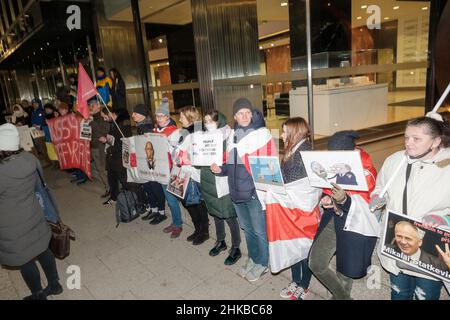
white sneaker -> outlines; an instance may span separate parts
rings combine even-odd
[[[262,265],[256,264],[247,274],[245,277],[249,282],[253,282],[259,280],[267,271],[268,273],[268,267]]]
[[[297,286],[296,290],[293,292],[290,298],[292,299],[290,300],[305,300],[306,297],[308,293],[308,289],[305,289],[299,286]]]
[[[238,270],[237,274],[242,277],[246,277],[246,276],[249,272],[255,265],[255,264],[251,258],[248,258],[248,259],[245,265]]]
[[[290,298],[295,290],[297,289],[298,285],[294,282],[293,282],[288,285],[288,286],[284,288],[280,291],[280,295],[281,297],[287,299],[285,298]]]

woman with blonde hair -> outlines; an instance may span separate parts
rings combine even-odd
[[[194,233],[187,237],[187,241],[192,241],[193,245],[199,245],[209,239],[209,220],[206,206],[201,196],[200,185],[200,170],[192,166],[189,156],[193,140],[193,135],[195,131],[202,131],[201,113],[193,106],[186,106],[180,109],[180,122],[183,128],[179,130],[179,140],[174,152],[173,162],[182,167],[182,171],[190,175],[190,181],[186,193],[185,198],[181,200],[182,205],[186,208],[192,220],[195,229]]]

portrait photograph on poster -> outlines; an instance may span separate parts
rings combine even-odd
[[[397,267],[404,269],[409,269],[427,274],[448,282],[450,281],[450,259],[448,256],[450,241],[450,231],[424,225],[421,221],[399,213],[388,211],[383,233],[381,253],[386,256],[397,260]]]
[[[148,181],[156,181],[165,184],[169,182],[170,170],[168,156],[169,148],[167,138],[163,135],[159,134],[147,133],[147,134],[134,137],[134,148],[136,156],[138,176],[142,179]]]
[[[174,166],[170,174],[170,180],[166,190],[171,193],[182,199],[184,199],[187,187],[189,183],[190,177],[190,173],[186,171],[182,170],[182,167]]]
[[[278,157],[274,156],[249,156],[248,158],[251,171],[252,177],[254,181],[256,189],[266,191],[269,189],[276,193],[286,194],[279,161]]]
[[[356,151],[302,151],[301,154],[308,176],[311,185],[315,187],[324,188],[332,188],[331,182],[335,183],[345,190],[367,191],[368,188],[362,163],[359,151],[355,150]]]

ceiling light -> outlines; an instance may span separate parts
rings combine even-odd
[[[427,8],[429,7],[422,7],[422,11],[423,9],[424,11],[429,9]]]
[[[359,16],[355,19],[360,20],[363,18],[360,16]]]
[[[414,72],[412,71],[409,73],[412,75],[414,75]]]
[[[390,17],[385,17],[384,20],[388,20],[389,18]]]
[[[259,49],[262,50],[264,48],[261,46],[259,46]]]
[[[363,5],[362,4],[361,9],[366,9],[367,7],[367,5]]]
[[[160,39],[158,40],[160,44],[161,43],[163,42],[163,39]]]
[[[253,83],[252,85],[251,83],[250,88],[253,89],[254,87]]]
[[[272,47],[274,47],[274,44],[272,43],[269,45]]]
[[[394,5],[393,10],[398,10],[399,8],[399,6],[395,6]]]
[[[282,2],[280,5],[283,7],[288,5],[288,3],[286,2]]]
[[[328,6],[331,6],[331,3],[328,3]]]

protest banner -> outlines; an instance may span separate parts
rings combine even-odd
[[[450,231],[435,227],[431,227],[430,224],[425,225],[422,221],[415,219],[410,216],[388,211],[387,217],[385,223],[383,236],[381,240],[381,254],[397,260],[397,266],[402,269],[407,269],[433,276],[446,282],[450,282],[450,258],[449,253],[450,235]]]
[[[20,141],[20,147],[24,149],[26,151],[31,151],[34,145],[33,142],[31,135],[30,128],[27,126],[21,126],[17,127],[18,131],[19,131]]]
[[[362,164],[360,153],[357,149],[354,151],[302,151],[301,154],[309,180],[312,186],[322,188],[332,188],[331,182],[335,183],[345,190],[368,191],[368,188],[365,176],[366,174]]]
[[[249,156],[248,159],[251,172],[255,185],[256,189],[264,191],[271,190],[276,193],[285,194],[286,192],[284,184],[279,161],[278,157],[274,156]]]
[[[73,114],[69,114],[69,115],[47,120],[52,140],[58,155],[61,170],[67,169],[78,168],[85,172],[87,176],[91,179],[91,169],[90,142],[87,140],[80,140],[80,122],[82,121]]]
[[[170,180],[168,185],[167,186],[167,191],[173,194],[182,199],[184,199],[186,192],[187,187],[189,183],[190,177],[190,173],[187,171],[183,170],[183,167],[174,166],[170,174]]]
[[[191,159],[192,165],[197,166],[209,166],[215,163],[220,165],[223,161],[223,135],[221,132],[213,133],[208,133],[200,132],[196,133],[192,136]]]
[[[169,182],[170,172],[169,158],[168,157],[169,147],[166,136],[160,134],[146,133],[146,134],[134,137],[134,151],[130,152],[131,157],[135,151],[137,173],[139,178],[145,181],[156,181],[163,184],[167,184]],[[135,166],[132,162],[131,167]]]

